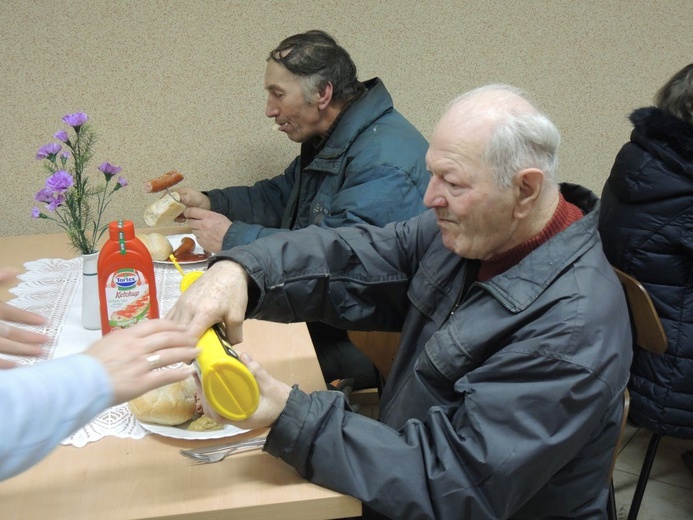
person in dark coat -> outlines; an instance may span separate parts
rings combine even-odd
[[[612,264],[640,281],[647,290],[662,321],[668,339],[668,350],[660,356],[635,347],[629,386],[631,398],[630,417],[636,424],[663,435],[693,439],[693,62],[675,74],[657,93],[654,106],[636,109],[629,117],[634,126],[630,139],[619,152],[603,191],[599,228],[607,257]]]
[[[378,330],[401,330],[401,345],[383,390],[378,421],[351,411],[342,392],[325,391],[308,394],[275,379],[244,352],[240,357],[256,377],[261,393],[259,408],[240,428],[271,427],[264,450],[285,461],[311,482],[354,496],[363,503],[364,519],[502,520],[606,519],[609,471],[624,411],[624,396],[631,359],[631,331],[624,293],[603,251],[597,228],[599,200],[589,189],[557,181],[558,129],[517,88],[493,84],[464,94],[451,103],[433,131],[427,157],[431,178],[423,201],[432,209],[411,219],[381,227],[364,224],[336,229],[314,228],[282,233],[217,254],[206,272],[180,298],[167,317],[200,334],[212,323],[224,321],[231,342],[239,342],[244,318],[286,322],[318,319],[337,326],[357,325]]]
[[[392,221],[406,220],[426,210],[423,200],[429,177],[425,164],[427,142],[417,129],[394,108],[392,99],[383,82],[377,78],[358,82],[356,68],[347,51],[325,32],[315,30],[291,36],[282,41],[269,55],[265,75],[265,88],[267,92],[266,116],[274,120],[279,131],[301,145],[300,152],[282,174],[258,182],[251,186],[234,186],[202,192],[187,188],[177,189],[186,208],[184,215],[201,245],[207,250],[215,253],[281,232],[314,226],[332,228],[364,223],[382,226]],[[344,378],[354,379],[354,389],[376,386],[375,369],[368,359],[348,340],[347,332],[321,323],[309,323],[309,329],[326,382]]]

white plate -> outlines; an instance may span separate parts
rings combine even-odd
[[[141,426],[146,430],[152,433],[171,438],[193,440],[216,439],[220,438],[231,437],[249,431],[237,428],[231,425],[223,425],[223,428],[219,430],[205,431],[200,432],[187,430],[189,422],[183,424],[178,426],[169,426],[146,423],[138,421]]]
[[[192,253],[200,254],[204,253],[204,249],[198,244],[194,234],[178,234],[176,235],[170,235],[166,236],[175,251],[181,244],[182,238],[192,238],[195,242],[195,247]],[[210,259],[209,258],[200,260],[177,262],[181,265],[187,265],[205,263]],[[174,265],[172,261],[168,260],[153,260],[154,264],[170,265]]]

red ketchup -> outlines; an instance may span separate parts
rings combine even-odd
[[[102,336],[113,330],[129,327],[143,320],[159,318],[159,312],[153,263],[151,255],[144,244],[135,237],[134,225],[132,221],[122,220],[109,223],[109,239],[104,245],[99,255],[97,266]]]

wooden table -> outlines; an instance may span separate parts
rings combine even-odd
[[[265,453],[257,451],[237,454],[217,464],[196,465],[179,455],[178,449],[215,444],[221,440],[193,441],[151,435],[139,440],[108,437],[81,448],[60,446],[41,462],[20,475],[0,483],[0,519],[91,520],[168,519],[207,520],[238,518],[245,520],[268,519],[306,520],[349,517],[361,515],[361,503],[357,500],[312,484],[302,479],[293,468]],[[306,392],[325,388],[324,383],[305,324],[284,325],[251,320],[244,326],[244,340],[239,349],[247,348],[273,375],[291,384],[298,383]],[[0,266],[13,266],[21,269],[25,261],[43,258],[72,258],[65,235],[0,236]],[[0,290],[0,297],[6,302],[11,296],[4,285]],[[178,226],[162,232],[185,233],[186,229]],[[249,432],[233,439],[254,436],[258,432]]]

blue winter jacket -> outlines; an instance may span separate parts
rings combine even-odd
[[[222,249],[250,243],[259,238],[288,229],[301,229],[311,225],[333,228],[363,223],[381,226],[393,221],[405,220],[424,211],[423,196],[426,190],[429,176],[424,162],[428,144],[424,138],[393,106],[392,98],[382,82],[376,78],[364,83],[367,90],[343,115],[324,146],[312,161],[302,169],[302,156],[297,156],[281,176],[259,181],[250,187],[232,187],[207,191],[212,210],[225,215],[233,222],[223,240]]]
[[[655,107],[637,109],[630,117],[634,127],[630,140],[619,152],[603,191],[600,230],[606,254],[612,264],[638,279],[648,291],[663,323],[668,341],[668,349],[663,355],[655,355],[636,347],[629,385],[631,395],[630,416],[638,424],[658,433],[685,438],[693,438],[693,126]]]

